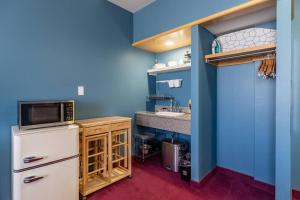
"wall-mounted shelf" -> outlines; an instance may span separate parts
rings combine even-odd
[[[184,71],[189,70],[191,69],[191,65],[178,65],[180,66],[172,67],[166,67],[158,69],[150,69],[147,71],[149,75],[157,76],[155,75],[162,73],[174,72],[179,71]]]
[[[266,56],[270,54],[275,54],[276,52],[276,46],[275,44],[271,44],[269,45],[263,45],[251,48],[237,49],[239,50],[230,51],[221,53],[206,55],[205,58],[205,62],[219,67],[232,65],[241,64],[252,62],[265,59]]]
[[[169,101],[167,100],[172,100],[175,98],[171,96],[161,95],[150,95],[148,98],[152,100],[164,100]]]
[[[211,33],[215,35],[219,35],[228,32],[230,32],[262,23],[274,20],[276,19],[276,0],[253,0],[234,7],[211,15],[186,24],[170,30],[133,43],[132,46],[143,49],[147,51],[153,52],[157,53],[167,51],[191,45],[191,28],[196,25],[201,25],[208,29]],[[172,45],[169,43],[172,42]]]

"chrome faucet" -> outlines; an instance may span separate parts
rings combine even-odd
[[[172,113],[173,112],[179,112],[180,110],[179,111],[179,106],[175,100],[173,99],[171,99],[171,105],[170,105]]]
[[[192,108],[192,103],[190,98],[188,102],[189,111],[191,112]]]
[[[170,103],[171,111],[174,112],[174,103],[177,102],[173,99],[170,99]]]

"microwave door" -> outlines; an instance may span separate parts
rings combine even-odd
[[[43,125],[47,124],[51,124],[60,123],[62,120],[62,116],[61,103],[45,103],[39,104],[41,103],[37,103],[35,104],[22,104],[21,107],[20,120],[21,118],[21,126],[24,127],[36,128],[43,127]]]
[[[61,110],[60,106],[62,106],[58,103],[54,103],[50,104],[34,104],[29,111],[30,115],[29,116],[29,120],[31,121],[32,125],[37,124],[46,124],[60,122],[61,120]]]

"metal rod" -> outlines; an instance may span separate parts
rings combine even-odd
[[[245,57],[255,55],[265,54],[274,53],[277,51],[275,50],[270,50],[268,51],[260,52],[252,53],[244,54],[233,56],[227,56],[229,57],[224,56],[224,58],[208,59],[209,62],[213,62],[218,61],[228,60],[232,59]]]

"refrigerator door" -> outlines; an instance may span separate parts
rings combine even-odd
[[[78,166],[78,158],[68,160],[47,166],[17,173],[13,173],[13,200],[77,200],[79,199]]]
[[[79,129],[77,125],[68,125],[64,126],[48,128],[20,131],[17,126],[12,128],[13,136],[12,142],[13,166],[13,170],[17,170],[24,169],[43,164],[74,156],[74,155],[78,155],[79,151],[78,136]]]

